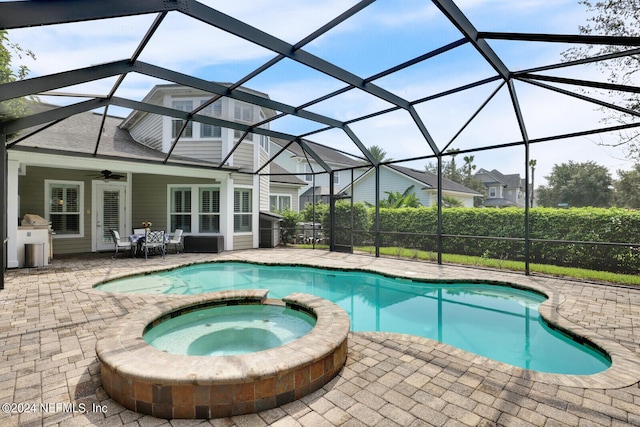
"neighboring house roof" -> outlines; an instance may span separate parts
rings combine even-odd
[[[271,183],[289,184],[301,186],[306,186],[307,183],[295,175],[292,175],[286,170],[275,162],[270,162],[270,172],[269,178]],[[281,174],[283,175],[276,175]]]
[[[522,184],[522,180],[519,174],[509,174],[505,175],[495,169],[490,172],[484,169],[480,169],[474,176],[479,179],[486,184],[500,184],[508,188],[519,188]],[[484,175],[487,178],[480,178]]]
[[[359,161],[341,153],[330,147],[320,144],[306,141],[307,145],[320,157],[326,162],[346,166],[362,166],[362,161]],[[300,145],[294,142],[287,147],[287,151],[293,154],[293,157],[305,158],[305,153],[300,146]],[[270,140],[281,147],[284,147],[290,142],[288,141],[276,138],[272,138]],[[312,160],[310,156],[307,155],[306,157]]]
[[[47,128],[43,126],[28,129],[16,136],[13,140],[17,140],[25,136],[29,136],[16,144],[12,149],[27,151],[38,151],[49,152],[53,154],[92,155],[95,150],[103,115],[93,112],[84,112],[72,116]],[[100,157],[112,158],[122,160],[139,160],[164,162],[166,154],[148,147],[135,141],[127,131],[118,127],[122,121],[122,117],[106,116],[98,147],[97,154]],[[169,164],[212,166],[213,163],[180,156],[172,155]],[[33,103],[29,107],[35,114],[57,108],[60,106],[42,103]],[[44,129],[30,136],[27,135],[39,129]],[[224,169],[236,169],[228,167]]]
[[[381,168],[387,168],[399,174],[403,175],[412,181],[424,185],[420,188],[423,190],[437,190],[437,175],[425,170],[420,170],[394,165],[382,165]],[[481,194],[472,189],[443,177],[442,181],[443,187],[443,191],[455,192],[472,196],[481,196]],[[351,186],[363,181],[373,173],[373,168],[354,180],[353,184],[348,185],[339,192],[341,193],[345,193],[350,190]]]
[[[520,174],[503,174],[495,169],[488,171],[485,169],[481,169],[473,175],[487,187],[491,187],[497,185],[507,189],[514,189],[523,188],[525,184],[523,179],[521,179]],[[487,197],[482,206],[489,207],[508,207],[512,206],[521,208],[522,204],[505,197]]]
[[[313,197],[315,194],[315,197],[325,196],[329,196],[330,194],[330,188],[327,186],[317,186],[315,187],[311,187],[301,194],[300,198],[307,197]],[[337,189],[333,189],[337,193]]]
[[[264,211],[260,211],[259,214],[260,219],[263,219],[272,222],[280,222],[284,220],[284,216],[281,215],[276,213]]]
[[[422,189],[437,189],[438,185],[438,179],[436,174],[425,170],[420,170],[394,165],[386,165],[390,168],[398,172],[414,179],[425,185]],[[472,194],[480,196],[481,194],[474,190],[463,185],[443,177],[442,180],[442,189],[447,191]]]

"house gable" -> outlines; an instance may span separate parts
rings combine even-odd
[[[380,199],[384,199],[387,192],[397,192],[402,193],[413,184],[416,197],[423,206],[433,206],[437,201],[437,179],[433,182],[434,173],[396,166],[380,166],[380,182],[384,183],[380,189]],[[353,193],[350,185],[342,191],[347,194],[353,194],[353,201],[375,204],[375,171],[371,169],[353,182]],[[473,207],[473,197],[479,194],[475,191],[447,179],[443,179],[443,194],[453,197],[463,202],[464,206]]]
[[[524,197],[523,181],[519,174],[503,174],[495,169],[488,171],[485,169],[480,169],[473,177],[482,182],[486,188],[486,199],[484,205],[490,207],[518,206],[523,207],[525,202]]]

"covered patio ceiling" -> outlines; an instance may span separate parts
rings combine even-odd
[[[1,134],[6,135],[55,123],[76,114],[92,110],[125,115],[135,110],[231,128],[244,132],[265,135],[297,144],[328,173],[331,169],[308,143],[318,142],[376,167],[377,161],[367,148],[375,144],[394,156],[394,161],[439,160],[454,148],[459,153],[523,146],[522,165],[528,164],[530,144],[619,131],[639,126],[638,113],[623,106],[624,95],[640,93],[640,87],[609,83],[604,75],[584,73],[589,64],[640,53],[640,38],[599,36],[545,32],[546,27],[530,32],[517,32],[495,14],[497,19],[470,19],[453,0],[411,1],[412,10],[402,10],[405,17],[413,14],[411,25],[398,25],[392,34],[384,26],[398,17],[387,8],[403,9],[402,5],[382,0],[327,2],[324,10],[313,2],[303,2],[278,9],[262,21],[244,8],[227,1],[162,0],[112,0],[105,2],[67,0],[0,2],[0,28],[19,38],[75,34],[94,55],[104,61],[84,65],[75,60],[83,50],[69,44],[47,74],[0,85],[0,102],[32,95],[45,100],[54,95],[64,104],[51,110],[0,123]],[[558,120],[550,108],[548,119],[529,119],[541,113],[527,103],[543,98],[554,104],[559,97],[571,100],[571,116],[598,109],[618,112],[629,118],[624,125],[608,126],[589,118],[580,126],[560,131],[544,128],[545,120]],[[211,93],[210,101],[188,113],[141,101],[155,84],[175,83]],[[275,110],[275,116],[250,126],[199,114],[204,107],[224,96]],[[560,53],[572,46],[611,45],[619,47],[619,53],[563,63]],[[362,39],[377,39],[377,32],[386,34],[373,57],[357,50],[341,53],[340,38],[354,39],[356,29]],[[397,138],[374,137],[379,123],[398,123]],[[279,82],[267,97],[237,89],[242,86],[262,90],[265,81]],[[200,66],[192,66],[184,51],[205,45]],[[557,55],[538,55],[541,49],[551,46]],[[622,94],[618,103],[607,95],[613,92]],[[230,73],[229,59],[240,65]],[[269,154],[274,161],[283,151]],[[132,44],[131,33],[140,35]],[[265,7],[258,1],[255,10]],[[101,129],[95,129],[98,142]]]

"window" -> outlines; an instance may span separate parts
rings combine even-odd
[[[83,218],[81,214],[83,211],[83,200],[84,184],[80,182],[62,181],[53,181],[45,180],[46,213],[45,214],[51,222],[53,229],[58,237],[66,235],[80,237],[83,235]]]
[[[202,233],[220,233],[220,193],[218,188],[200,188],[199,197],[199,231]]]
[[[221,127],[202,123],[200,123],[200,138],[221,138]],[[217,100],[200,111],[200,114],[211,117],[222,117],[222,104],[221,100]],[[207,101],[203,100],[199,103],[202,105]]]
[[[310,182],[314,181],[313,180],[313,172],[310,165],[308,164],[309,163],[305,164],[305,181]]]
[[[191,112],[193,109],[193,104],[191,100],[187,101],[172,101],[172,108],[178,110],[186,112]],[[175,138],[181,130],[184,123],[184,120],[174,118],[172,121],[172,137]],[[190,138],[192,137],[193,122],[189,122],[187,126],[181,136],[183,137]]]
[[[183,229],[184,232],[188,233],[192,231],[191,210],[191,197],[192,191],[191,187],[176,187],[171,189],[170,208],[169,217],[170,215],[170,230],[174,230],[178,228]]]
[[[260,135],[260,139],[259,144],[260,142],[260,146],[265,152],[269,153],[269,139],[268,137],[264,135]]]
[[[169,193],[170,203],[169,214],[170,222],[169,226],[171,231],[179,228],[183,229],[185,233],[220,233],[220,188],[203,185],[182,185],[180,186],[169,186]]]
[[[490,187],[489,190],[489,197],[497,197],[497,188],[495,187]]]
[[[240,121],[253,123],[253,106],[249,104],[244,104],[236,102],[235,107],[234,114],[235,120]]]
[[[340,173],[341,172],[338,171],[334,172],[333,180],[334,184],[339,184],[340,182]]]
[[[244,133],[245,132],[238,130],[234,130],[234,137],[237,141]],[[252,134],[251,132],[247,134],[243,141],[252,141],[253,139],[253,132]]]
[[[287,210],[291,209],[291,195],[270,195],[270,210],[275,212]]]
[[[251,189],[238,189],[234,191],[234,232],[250,232],[252,229],[252,224]]]
[[[268,153],[269,151],[269,138],[265,135],[259,135],[259,142],[260,146],[264,151]],[[261,108],[259,111],[259,119],[261,123],[265,120],[265,116],[263,111]],[[268,125],[264,125],[260,127],[262,127],[266,129],[268,129]]]

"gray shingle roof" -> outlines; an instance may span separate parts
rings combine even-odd
[[[426,188],[437,189],[438,185],[437,175],[431,172],[424,170],[420,170],[394,165],[387,165],[391,168],[424,184]],[[465,186],[443,177],[442,180],[442,184],[443,190],[479,195],[476,191]]]
[[[490,183],[498,183],[509,188],[519,188],[522,184],[522,180],[519,174],[503,174],[495,169],[491,170],[490,172],[484,169],[480,169],[474,176],[485,175],[493,177],[495,181],[482,180],[487,184]]]
[[[362,162],[347,156],[339,152],[334,149],[324,145],[307,141],[306,142],[308,146],[312,149],[326,162],[342,165],[346,167],[353,166],[361,166]],[[286,149],[298,157],[306,157],[301,147],[297,144],[293,143]],[[276,138],[271,138],[272,141],[281,147],[287,146],[288,141]]]
[[[84,112],[72,116],[21,141],[11,149],[32,150],[39,149],[61,153],[78,154],[94,154],[103,115],[93,112]],[[97,155],[102,157],[143,160],[160,162],[165,160],[166,154],[148,147],[135,141],[128,132],[117,127],[122,123],[122,117],[106,116],[98,147]],[[172,155],[170,160],[172,164],[199,165],[213,165],[213,163]],[[29,106],[33,113],[38,113],[59,107],[58,106],[41,103],[35,103]],[[25,130],[13,139],[18,139],[45,126]]]
[[[283,174],[281,175],[269,175],[270,182],[274,183],[278,183],[293,184],[303,186],[307,184],[306,182],[299,178],[295,175],[291,175],[283,168],[279,165],[274,162],[270,162],[270,174]]]
[[[330,187],[328,186],[317,186],[315,187],[311,187],[304,192],[301,196],[302,197],[312,197],[314,194],[316,197],[321,196],[326,196],[330,195]],[[334,189],[334,192],[336,193],[340,192],[336,189]]]

